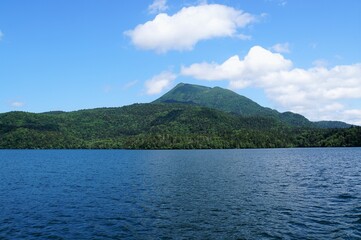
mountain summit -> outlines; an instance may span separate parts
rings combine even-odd
[[[313,124],[310,121],[301,115],[289,112],[283,113],[261,106],[247,97],[238,94],[230,90],[217,87],[214,88],[190,84],[180,83],[175,87],[154,102],[155,103],[163,102],[164,103],[185,103],[198,105],[207,107],[243,116],[271,117],[294,126],[309,126]]]
[[[220,110],[225,112],[232,113],[243,116],[247,116],[270,117],[292,126],[312,127],[329,128],[345,128],[350,127],[350,125],[342,122],[332,121],[312,122],[303,116],[299,114],[291,112],[287,112],[281,113],[275,110],[261,106],[257,103],[246,97],[238,94],[230,90],[217,87],[208,87],[197,85],[183,83],[179,83],[178,85],[158,99],[152,103],[181,103],[192,104]]]
[[[276,111],[261,106],[255,102],[248,98],[240,95],[230,90],[225,89],[218,87],[214,87],[214,88],[197,85],[181,83],[175,87],[171,90],[158,99],[153,102],[158,103],[162,102],[167,103],[183,103],[194,104],[220,110],[227,112],[239,114],[244,116],[248,116],[263,115],[271,116],[275,115]]]

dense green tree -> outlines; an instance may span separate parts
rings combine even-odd
[[[74,112],[55,112],[37,114],[22,112],[13,112],[0,114],[0,148],[17,148],[24,149],[29,148],[33,149],[42,148],[84,148],[107,149],[115,148],[136,149],[179,149],[202,148],[208,149],[215,148],[264,148],[287,147],[312,147],[361,146],[361,128],[357,127],[333,129],[309,127],[295,127],[284,123],[272,117],[250,116],[244,116],[189,104],[162,103],[160,104],[136,104],[120,108],[104,108],[78,111]]]

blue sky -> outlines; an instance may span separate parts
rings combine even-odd
[[[312,120],[339,120],[361,125],[361,0],[316,0],[312,1],[290,0],[238,0],[200,1],[182,0],[176,1],[164,0],[134,1],[66,0],[58,1],[36,0],[0,0],[0,112],[19,111],[42,112],[56,110],[70,111],[89,108],[122,106],[134,103],[149,102],[157,98],[180,82],[224,87],[246,96],[263,105],[282,111],[292,111],[300,113]]]

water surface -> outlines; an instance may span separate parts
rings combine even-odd
[[[336,148],[314,149],[211,150],[139,151],[113,150],[0,150],[0,239],[185,239],[361,239],[361,148]]]

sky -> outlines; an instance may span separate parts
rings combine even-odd
[[[361,0],[252,0],[139,0],[131,1],[109,0],[65,0],[59,1],[37,0],[0,0],[0,113],[11,111],[43,112],[60,110],[69,111],[101,107],[118,107],[135,103],[151,102],[181,82],[213,87],[218,86],[232,90],[253,100],[263,106],[272,108],[281,112],[290,111],[302,114],[313,121],[326,120],[338,120],[361,126]]]

